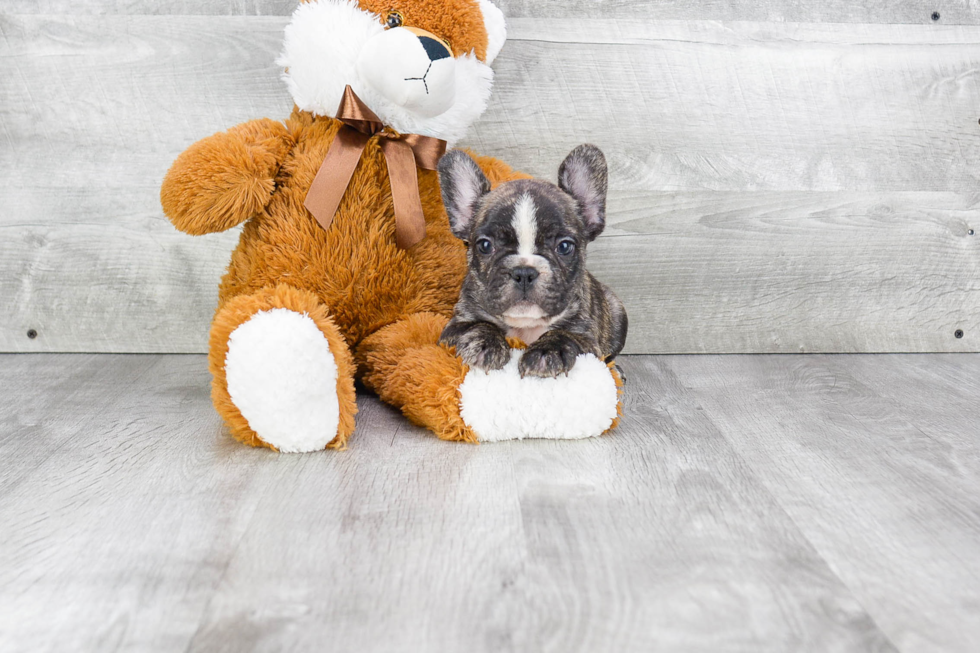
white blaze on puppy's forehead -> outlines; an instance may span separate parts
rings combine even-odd
[[[534,256],[537,233],[537,224],[536,209],[533,199],[528,193],[521,195],[516,204],[512,221],[512,225],[518,241],[518,252],[521,256],[528,257]]]

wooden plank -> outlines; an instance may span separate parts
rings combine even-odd
[[[954,382],[927,371],[940,357],[679,357],[656,359],[653,366],[674,372],[688,391],[687,401],[700,404],[732,445],[742,455],[895,645],[902,651],[973,651],[980,636],[980,617],[975,609],[980,599],[980,494],[980,447],[973,418],[976,392],[957,394]],[[967,376],[977,377],[980,358],[961,356],[952,359]]]
[[[41,370],[50,373],[62,372],[64,382],[10,409],[15,423],[37,419],[36,428],[3,432],[4,478],[10,471],[23,477],[0,493],[0,649],[7,651],[184,650],[258,499],[258,490],[276,470],[276,454],[245,449],[224,433],[210,404],[206,360],[202,357],[92,356],[0,356],[0,383],[6,388]],[[39,465],[28,467],[21,462],[41,447],[51,452]],[[105,395],[81,406],[77,399],[98,392]]]
[[[47,650],[234,651],[269,648],[377,651],[403,650],[836,651],[896,650],[704,414],[674,377],[635,359],[623,359],[629,381],[627,416],[611,437],[581,442],[518,442],[479,446],[440,442],[373,398],[361,396],[358,428],[347,451],[290,456],[246,448],[223,435],[208,401],[206,362],[203,356],[100,357],[104,375],[120,372],[114,400],[75,432],[56,430],[64,445],[0,500],[0,648],[5,651]],[[73,369],[73,356],[0,356],[0,382],[20,378],[37,364]],[[56,414],[73,383],[49,389],[42,398]],[[31,448],[29,438],[16,438],[11,445]],[[81,371],[67,380],[84,383]],[[80,415],[73,404],[64,417]]]
[[[178,233],[161,215],[133,215],[140,203],[128,201],[140,192],[121,192],[107,199],[102,190],[74,193],[76,205],[103,211],[104,223],[38,223],[0,227],[4,240],[0,244],[0,307],[0,350],[48,352],[67,351],[197,353],[206,351],[208,328],[217,303],[218,284],[240,230],[195,239]],[[34,205],[43,205],[48,197],[38,197]]]
[[[686,400],[687,391],[675,376],[649,364],[650,358],[629,357],[622,359],[628,386],[623,431],[572,449],[548,442],[517,449],[522,517],[531,555],[530,576],[541,592],[529,600],[540,620],[541,644],[525,650],[610,650],[665,651],[896,650],[859,604],[833,580],[796,535],[796,527],[786,520],[777,497],[762,494],[752,474],[697,404]],[[792,562],[782,556],[803,544],[800,560]],[[835,611],[840,617],[832,627],[824,619]],[[626,596],[619,588],[630,587]]]
[[[209,15],[232,16],[289,16],[298,4],[300,0],[5,0],[4,13],[15,14],[91,15]]]
[[[522,442],[476,447],[438,442],[371,398],[362,396],[359,428],[348,451],[288,457],[242,447],[223,434],[208,403],[206,364],[201,356],[0,356],[0,387],[10,389],[35,374],[37,385],[0,397],[3,459],[20,460],[38,441],[7,429],[36,424],[58,448],[0,495],[0,647],[4,650],[229,650],[331,646],[346,650],[972,651],[980,629],[977,613],[980,459],[973,421],[980,356],[878,356],[626,357],[627,416],[614,436],[582,442]],[[82,406],[85,391],[106,399],[95,411]]]
[[[609,237],[601,238],[590,248],[590,269],[619,293],[631,318],[626,353],[677,353],[975,351],[980,347],[980,240],[968,233],[976,218],[978,197],[936,193],[861,194],[841,193],[688,193],[653,195],[638,193],[632,196],[617,196],[616,211],[610,218]]]
[[[190,651],[238,650],[253,640],[299,651],[328,642],[341,650],[555,651],[576,650],[667,651],[896,650],[797,533],[770,496],[764,495],[704,416],[696,442],[648,399],[683,390],[647,376],[641,366],[626,364],[636,394],[620,431],[609,438],[577,443],[520,442],[461,449],[440,443],[413,429],[403,429],[390,448],[387,434],[352,445],[342,487],[310,465],[285,478],[277,493],[265,497],[210,606]],[[309,490],[327,484],[330,500]]]
[[[980,31],[973,27],[811,25],[607,20],[577,21],[528,19],[511,21],[511,41],[497,63],[494,95],[470,142],[477,150],[490,152],[538,176],[553,177],[558,162],[576,144],[589,139],[608,152],[613,188],[654,190],[973,191],[977,186],[980,88],[975,81],[980,64]]]
[[[974,4],[948,0],[940,0],[924,5],[910,1],[876,0],[858,3],[835,0],[816,2],[796,0],[606,0],[600,3],[588,0],[496,0],[495,4],[510,18],[528,17],[586,20],[596,18],[618,18],[634,20],[730,20],[780,22],[955,24],[980,24],[980,11]],[[6,13],[73,15],[97,14],[252,15],[290,15],[298,0],[5,0]],[[938,21],[932,18],[934,11],[940,15]]]
[[[589,266],[596,275],[620,294],[632,319],[626,353],[941,351],[975,351],[980,348],[980,239],[969,235],[979,197],[942,193],[614,193],[607,233],[591,246]],[[6,261],[30,261],[28,270],[0,277],[0,296],[10,298],[8,310],[0,315],[0,348],[9,350],[122,352],[127,351],[204,352],[219,279],[238,234],[190,238],[174,232],[165,221],[147,218],[148,228],[132,225],[125,198],[106,215],[111,226],[67,225],[10,227],[0,248]],[[78,195],[75,206],[104,201],[97,197]],[[31,328],[38,334],[33,341],[26,336]]]
[[[174,158],[193,141],[261,115],[287,118],[292,105],[274,61],[281,44],[284,19],[276,18],[137,16],[86,17],[0,16],[0,97],[0,125],[6,145],[0,151],[0,168],[7,176],[5,193],[12,193],[18,209],[61,187],[71,192],[97,188],[107,197],[115,189],[156,189],[157,194],[145,195],[135,211],[159,213],[158,186]],[[63,209],[56,216],[73,222],[100,215],[74,215]],[[18,214],[5,209],[4,223],[18,218]],[[72,197],[60,197],[69,207]]]
[[[516,19],[511,43],[500,58],[494,102],[468,144],[548,178],[571,146],[588,138],[606,149],[611,165],[613,236],[594,245],[593,266],[626,300],[633,318],[629,352],[862,351],[977,351],[976,240],[965,235],[977,224],[977,104],[977,28],[940,26],[782,25]],[[285,20],[281,17],[136,16],[70,17],[0,15],[0,121],[6,146],[0,149],[0,196],[0,351],[203,352],[218,280],[236,237],[233,233],[194,239],[175,233],[159,212],[159,181],[175,156],[197,138],[256,116],[285,116],[290,105],[273,62]],[[960,327],[967,337],[950,337]]]
[[[836,25],[832,27],[743,23],[591,21],[587,24],[526,19],[513,21],[511,42],[496,64],[497,80],[491,106],[466,143],[541,176],[552,177],[562,157],[581,140],[592,139],[610,155],[613,188],[660,190],[853,190],[857,191],[974,190],[980,157],[976,148],[979,90],[974,73],[980,63],[980,30],[973,27]],[[0,166],[14,188],[135,186],[158,182],[175,155],[195,139],[247,119],[267,115],[284,118],[291,105],[273,62],[280,45],[283,18],[143,16],[71,17],[0,16],[3,35],[0,120],[10,147],[0,150]]]
[[[120,388],[126,387],[144,373],[147,367],[146,363],[133,358],[117,358],[107,365],[105,358],[94,356],[55,357],[43,356],[0,357],[0,457],[4,462],[0,475],[0,495],[6,495],[56,452],[74,439],[84,435],[94,416],[113,408]]]
[[[511,18],[520,17],[581,20],[603,18],[617,18],[627,20],[707,20],[732,21],[856,23],[909,23],[980,24],[980,10],[972,4],[942,0],[925,5],[907,0],[870,0],[858,3],[850,3],[843,0],[828,0],[824,2],[809,2],[805,0],[653,0],[605,0],[598,2],[586,0],[496,0],[496,4]],[[939,21],[933,21],[932,12],[939,12]]]

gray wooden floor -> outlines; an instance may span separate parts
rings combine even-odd
[[[944,355],[627,357],[627,416],[614,436],[583,442],[527,442],[472,446],[438,442],[371,397],[362,397],[358,430],[347,452],[288,456],[242,447],[226,436],[209,403],[206,364],[203,356],[0,355],[0,651],[705,651],[980,651],[980,441],[977,423],[980,355]]]

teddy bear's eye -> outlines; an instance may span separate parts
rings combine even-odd
[[[400,13],[396,11],[392,11],[387,15],[386,22],[386,28],[393,29],[402,26],[403,22],[403,17]]]

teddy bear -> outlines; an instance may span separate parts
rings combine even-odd
[[[491,64],[505,42],[504,16],[487,0],[303,0],[285,29],[280,65],[295,107],[285,122],[259,118],[198,141],[177,157],[160,188],[163,211],[178,230],[197,236],[243,226],[222,283],[208,341],[213,403],[236,440],[288,453],[344,448],[354,430],[357,407],[355,379],[442,439],[471,442],[526,437],[584,437],[610,430],[618,419],[621,379],[612,367],[599,360],[581,362],[566,379],[519,379],[515,370],[471,371],[438,341],[455,305],[466,269],[467,247],[452,234],[442,204],[436,165],[443,152],[462,138],[487,107],[493,78]],[[525,176],[495,158],[473,155],[492,185]]]

